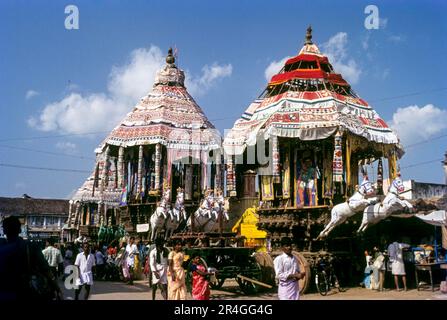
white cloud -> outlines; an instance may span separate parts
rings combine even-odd
[[[70,133],[81,133],[111,130],[128,113],[141,97],[145,96],[151,89],[156,73],[164,64],[164,55],[158,46],[151,45],[151,48],[140,48],[132,51],[128,62],[121,66],[113,66],[108,78],[107,92],[84,95],[76,92],[70,92],[62,99],[46,105],[39,115],[28,118],[28,125],[42,131],[56,131]],[[203,93],[210,88],[217,79],[231,75],[232,65],[221,66],[215,63],[210,67],[205,65],[202,70],[202,76],[198,79],[190,78],[192,91]],[[70,84],[68,89],[72,91],[78,88],[76,84]]]
[[[265,70],[265,77],[267,81],[270,81],[272,77],[278,73],[284,65],[287,60],[291,58],[291,56],[288,56],[278,61],[272,61],[269,65]]]
[[[358,81],[362,71],[355,60],[347,58],[347,50],[346,48],[348,40],[348,35],[344,32],[340,32],[330,38],[327,42],[322,45],[323,51],[328,57],[336,72],[341,74],[352,84],[356,84]]]
[[[369,47],[369,43],[371,35],[371,32],[367,32],[365,37],[362,40],[362,46],[364,50],[367,50]]]
[[[197,95],[201,95],[205,93],[209,88],[213,86],[218,79],[227,77],[231,76],[232,72],[232,64],[220,65],[215,62],[211,66],[205,65],[202,69],[202,73],[200,77],[196,78],[189,76],[189,72],[186,74],[185,85],[192,96]]]
[[[404,108],[398,108],[396,112],[393,115],[392,121],[389,122],[391,127],[396,131],[403,145],[422,140],[427,139],[440,132],[447,129],[447,122],[444,120],[447,119],[447,110],[438,108],[432,104],[428,104],[423,107],[420,107],[416,105],[412,105]]]
[[[25,96],[26,100],[28,100],[40,94],[38,93],[40,92],[38,92],[34,90],[29,90],[27,91]]]
[[[71,155],[75,154],[77,150],[77,148],[76,144],[69,142],[60,142],[56,143],[56,148],[60,149],[61,150],[65,153]]]
[[[109,76],[108,89],[113,97],[118,98],[129,98],[136,101],[147,93],[153,84],[156,72],[165,64],[164,59],[165,58],[159,47],[152,46],[148,49],[141,48],[133,51],[132,50],[130,62],[123,66],[114,66]]]

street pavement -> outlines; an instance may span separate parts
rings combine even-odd
[[[335,290],[329,292],[327,296],[322,296],[317,293],[309,293],[301,296],[301,300],[447,300],[447,294],[443,294],[437,288],[433,293],[430,289],[426,289],[419,291],[414,289],[404,292],[399,292],[395,290],[386,290],[383,292],[379,292],[358,287],[359,288],[347,288],[345,292],[339,292]],[[122,282],[114,282],[96,281],[91,290],[91,295],[89,300],[150,300],[152,296],[147,280],[134,281],[134,285],[128,285]],[[277,295],[275,291],[261,293],[254,295],[246,295],[241,292],[237,284],[234,280],[227,280],[224,285],[220,290],[211,290],[211,300],[277,300]],[[62,282],[60,284],[63,289],[65,300],[74,300],[74,290],[66,290]],[[155,298],[160,301],[162,298],[158,290]],[[83,291],[79,297],[83,299]],[[187,298],[191,299],[189,292]]]

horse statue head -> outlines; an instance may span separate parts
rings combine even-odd
[[[403,184],[403,182],[399,174],[392,182],[390,188],[389,187],[389,192],[395,194],[395,195],[399,195],[400,193],[404,192],[405,188]]]
[[[359,193],[364,196],[368,196],[374,194],[375,191],[372,184],[369,180],[367,175],[364,175],[362,183],[359,185],[358,190]]]

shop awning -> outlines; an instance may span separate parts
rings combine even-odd
[[[431,213],[426,215],[420,214],[416,214],[416,218],[417,217],[427,223],[437,226],[447,226],[447,212],[444,210],[436,210],[438,211],[434,211]]]

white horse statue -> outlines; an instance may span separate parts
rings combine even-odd
[[[343,223],[358,212],[362,211],[368,206],[376,202],[377,202],[377,198],[371,198],[367,199],[366,197],[371,196],[374,192],[373,186],[366,175],[365,175],[361,184],[356,192],[346,202],[338,204],[332,208],[331,213],[331,219],[329,223],[319,235],[316,239],[322,239],[328,236],[329,233],[337,226]]]
[[[170,207],[171,191],[169,187],[164,190],[162,198],[157,208],[150,218],[151,232],[151,241],[154,241],[158,237],[160,233],[163,229],[165,225],[165,221],[168,217],[168,215],[172,215]]]
[[[191,231],[191,218],[194,217],[194,225],[195,231],[204,231],[205,226],[211,222],[212,218],[212,210],[214,206],[214,198],[211,190],[210,189],[206,191],[204,200],[200,206],[195,212],[195,213],[188,218],[187,223],[187,228]]]
[[[222,216],[223,222],[224,223],[225,223],[229,221],[229,216],[226,210],[225,209],[225,199],[223,195],[223,192],[219,189],[217,193],[216,197],[214,197],[214,204],[212,208],[212,213],[210,221],[205,225],[204,226],[204,232],[214,232],[218,231],[219,227],[219,217]]]
[[[165,228],[166,232],[165,235],[165,239],[167,239],[172,236],[172,235],[177,229],[182,221],[186,219],[186,212],[184,206],[184,192],[183,188],[177,188],[177,195],[175,204],[174,208],[170,212],[170,216],[165,222]]]
[[[399,174],[393,181],[389,189],[388,193],[382,202],[377,204],[368,206],[364,210],[362,222],[357,232],[359,233],[363,232],[370,226],[384,219],[390,215],[394,212],[407,208],[411,211],[413,207],[410,202],[406,200],[400,199],[399,194],[403,192],[405,188]]]

